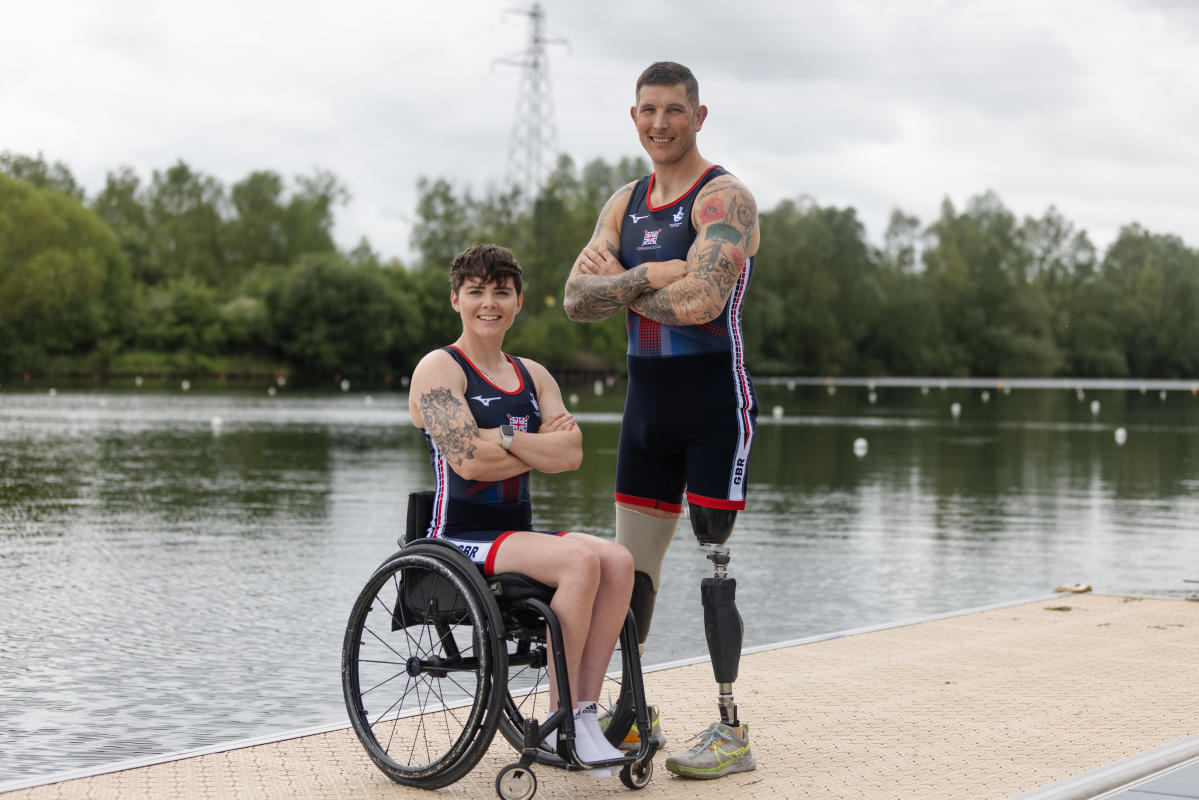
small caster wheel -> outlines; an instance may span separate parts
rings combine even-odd
[[[639,762],[625,764],[620,771],[620,778],[623,784],[630,789],[637,790],[645,788],[649,783],[652,777],[654,765],[651,758],[646,758]]]
[[[537,786],[537,780],[535,776],[529,769],[518,764],[509,764],[502,769],[497,776],[495,783],[497,794],[503,800],[529,800],[534,796]]]

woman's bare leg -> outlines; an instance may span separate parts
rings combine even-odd
[[[600,578],[593,607],[588,638],[581,656],[579,676],[579,683],[571,685],[578,701],[598,700],[605,674],[628,611],[633,584],[633,562],[629,551],[616,543],[585,534],[571,533],[567,537],[582,540],[598,556],[600,564]]]
[[[572,688],[573,702],[577,703],[580,684],[580,664],[589,638],[597,592],[600,586],[601,570],[601,557],[583,541],[573,535],[556,537],[530,532],[519,532],[511,535],[502,542],[494,562],[495,573],[515,571],[556,589],[549,605],[560,621],[569,683]],[[552,700],[557,703],[556,691]]]

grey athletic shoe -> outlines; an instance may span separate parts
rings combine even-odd
[[[751,751],[749,739],[749,725],[742,724],[743,737],[739,737],[729,725],[715,722],[705,730],[687,741],[698,740],[697,744],[686,751],[669,757],[665,763],[667,770],[682,777],[697,779],[714,779],[731,773],[755,770],[756,761]]]

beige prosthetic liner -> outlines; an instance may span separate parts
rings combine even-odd
[[[643,646],[648,634],[653,613],[664,557],[673,538],[679,517],[656,517],[617,504],[616,509],[616,541],[626,547],[633,557],[635,571],[633,592],[630,604],[636,623],[639,643]]]

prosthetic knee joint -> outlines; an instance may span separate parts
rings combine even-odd
[[[743,638],[743,624],[735,603],[736,580],[727,576],[730,549],[726,544],[732,532],[737,512],[692,505],[690,509],[691,521],[696,537],[714,566],[714,577],[701,580],[701,597],[704,610],[705,630],[712,665],[719,695],[718,703],[723,723],[733,727],[740,725],[731,687],[737,677]]]

